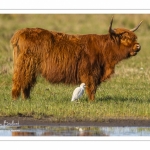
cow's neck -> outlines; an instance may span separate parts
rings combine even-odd
[[[102,52],[103,58],[102,56],[103,60],[101,63],[101,68],[103,68],[103,74],[101,78],[101,82],[106,80],[106,79],[110,78],[111,74],[113,74],[115,69],[115,65],[123,59],[125,59],[127,57],[124,51],[121,52],[120,45],[118,41],[113,39],[111,39],[109,35],[102,35],[104,36],[100,36],[100,42],[99,40],[100,46],[101,47],[103,48],[100,51],[101,54]],[[103,42],[101,41],[104,40]]]

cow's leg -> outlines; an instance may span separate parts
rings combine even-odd
[[[15,73],[13,79],[12,95],[12,97],[14,100],[17,99],[20,95],[22,89],[22,95],[23,99],[25,99],[30,98],[30,94],[31,88],[35,85],[36,79],[36,77],[32,75],[29,76],[32,77],[32,80],[28,81],[27,79],[25,82],[25,80],[21,82],[21,80],[19,80],[19,76],[20,76],[19,72],[17,73]],[[22,76],[25,77],[25,75]]]
[[[21,92],[21,88],[19,84],[18,86],[16,83],[13,83],[12,92],[12,97],[15,101],[18,97],[19,98]]]
[[[88,85],[86,88],[86,92],[88,96],[89,100],[90,101],[94,101],[95,100],[95,96],[96,90],[97,89],[96,86],[91,84],[92,85]]]
[[[31,98],[30,97],[30,93],[31,87],[30,86],[27,88],[23,88],[22,91],[22,95],[23,99]]]
[[[22,95],[23,99],[31,98],[30,97],[30,92],[32,87],[33,89],[33,85],[34,86],[36,81],[36,77],[35,76],[31,74],[30,77],[31,75],[32,79],[31,81],[26,81],[26,83],[24,83],[24,87],[22,87]]]
[[[88,98],[89,101],[94,101],[95,99],[95,95],[97,87],[97,84],[95,83],[98,83],[93,76],[87,76],[87,74],[83,74],[85,75],[81,76],[81,81],[83,84],[84,82],[86,86],[85,90],[86,88],[86,91]]]
[[[12,97],[15,101],[20,95],[21,91],[21,82],[17,79],[19,78],[19,74],[16,72],[14,72],[13,79],[12,93]]]
[[[108,65],[105,69],[105,72],[101,80],[101,82],[106,80],[106,79],[110,78],[111,74],[115,73],[114,72],[114,68],[109,66]]]
[[[19,96],[21,91],[22,91],[22,95],[23,99],[26,99],[30,97],[30,93],[31,89],[35,84],[37,75],[36,70],[37,72],[37,62],[35,60],[37,59],[32,59],[35,57],[28,55],[29,56],[22,54],[21,56],[21,53],[19,57],[18,57],[16,66],[14,70],[15,74],[14,72],[14,79],[13,77],[14,84],[12,94],[13,92],[13,96],[14,98],[16,97],[17,99],[18,94]],[[16,93],[17,96],[15,96],[15,91]]]

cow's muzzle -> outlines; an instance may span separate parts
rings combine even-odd
[[[139,43],[136,43],[133,48],[133,50],[134,51],[130,52],[130,56],[135,56],[141,49],[141,47]]]
[[[138,52],[142,49],[141,48],[140,44],[137,44],[136,47],[136,52]]]

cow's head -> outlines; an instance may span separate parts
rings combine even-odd
[[[111,36],[112,37],[116,39],[118,39],[119,43],[121,44],[120,46],[127,50],[128,54],[128,56],[135,56],[137,53],[138,52],[140,51],[141,47],[139,43],[137,43],[137,37],[134,33],[134,31],[136,31],[139,27],[141,25],[142,21],[140,22],[138,26],[130,30],[124,29],[125,28],[120,28],[112,29],[113,18],[112,18],[109,29],[109,32]]]

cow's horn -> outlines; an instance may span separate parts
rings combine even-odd
[[[131,31],[133,32],[137,30],[143,21],[141,21],[138,26],[130,30]]]
[[[109,32],[111,34],[115,34],[114,30],[112,29],[113,17],[112,18],[112,19],[110,23]]]

